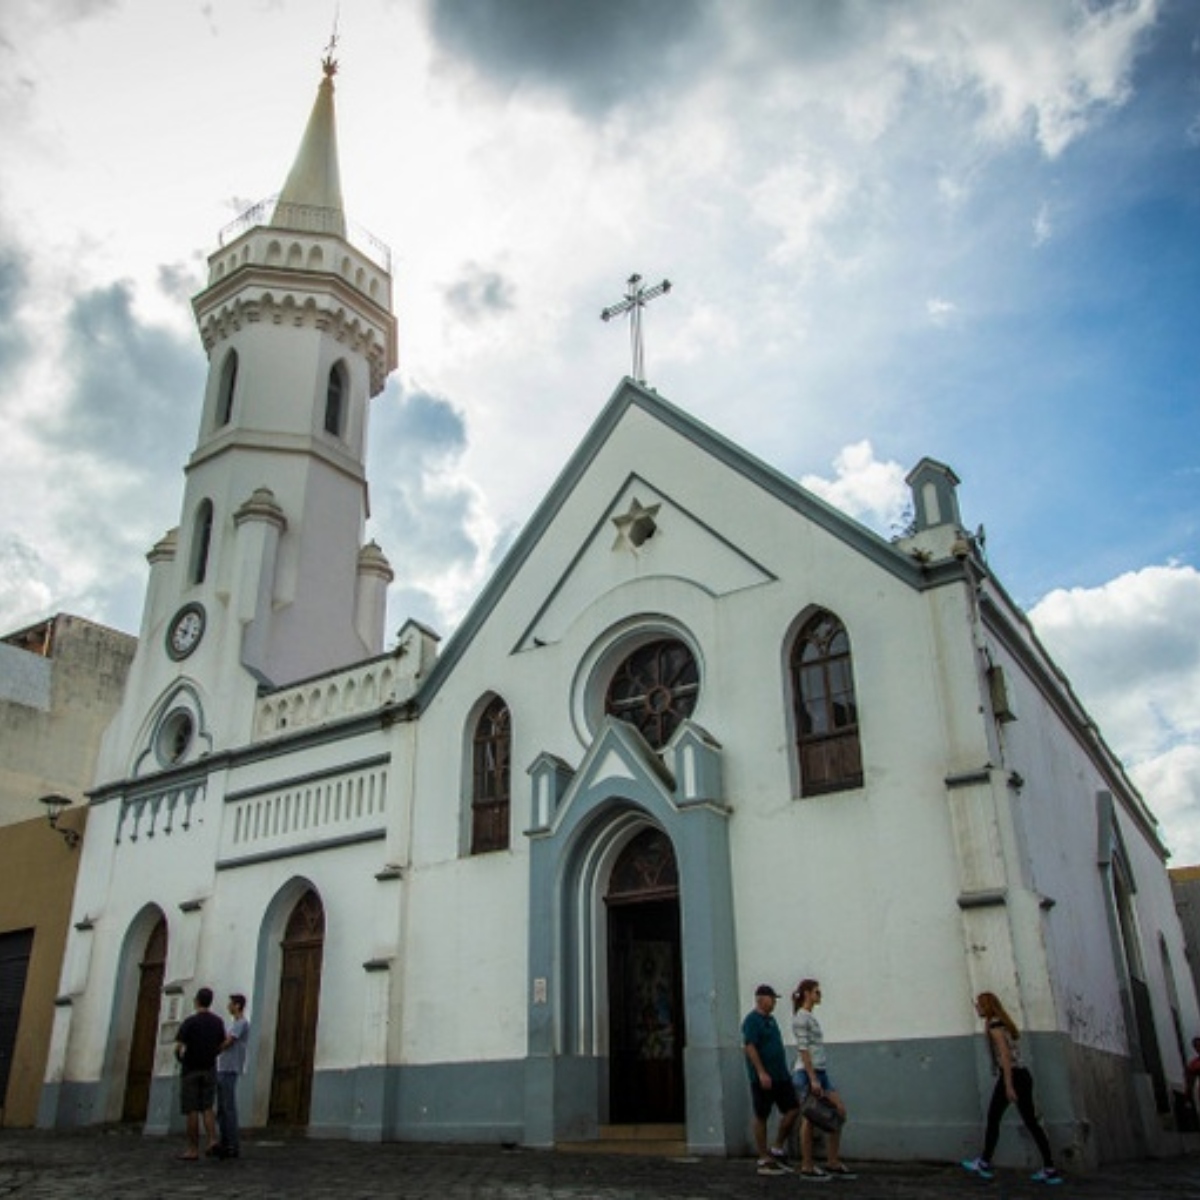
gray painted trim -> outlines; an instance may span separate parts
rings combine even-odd
[[[525,1144],[551,1149],[556,1141],[596,1139],[600,1129],[592,1116],[607,1073],[607,1060],[592,1056],[564,1055],[490,1061],[370,1066],[314,1073],[309,1136],[377,1141]],[[982,1037],[974,1035],[830,1044],[830,1072],[852,1115],[844,1143],[852,1161],[951,1161],[978,1154],[995,1075]],[[1148,1089],[1139,1088],[1127,1057],[1084,1048],[1060,1033],[1027,1032],[1022,1039],[1023,1055],[1035,1078],[1035,1096],[1058,1163],[1071,1173],[1143,1155],[1149,1147],[1141,1131],[1143,1116],[1154,1117]],[[686,1063],[688,1148],[692,1153],[736,1156],[752,1154],[749,1091],[736,1023],[721,1031],[722,1045],[704,1053],[707,1064]],[[64,1081],[45,1084],[38,1109],[38,1127],[67,1129],[101,1124],[103,1094],[98,1081]],[[1038,1164],[1036,1150],[1020,1122],[1010,1113],[1003,1123],[996,1160],[1001,1167],[1031,1169]],[[179,1128],[173,1076],[153,1080],[151,1116],[145,1133],[162,1134]],[[719,1079],[716,1097],[725,1099],[716,1115],[706,1083]],[[545,1112],[553,1129],[547,1137],[542,1120],[530,1120]],[[246,1083],[256,1070],[270,1070],[251,1062]]]
[[[608,1121],[607,1064],[594,1054],[607,1018],[607,1000],[599,994],[594,966],[604,932],[596,915],[612,861],[631,836],[647,826],[663,829],[675,848],[678,872],[686,1038],[685,1056],[689,1141],[710,1146],[714,1138],[728,1139],[731,1075],[724,1063],[740,1029],[728,811],[719,807],[720,796],[682,811],[676,803],[674,780],[636,732],[609,717],[569,785],[547,829],[530,839],[528,1057],[531,1067],[525,1087],[525,1134],[528,1144],[547,1146]],[[613,753],[623,765],[616,777],[601,772]]]
[[[306,843],[273,851],[268,851],[233,859],[218,860],[214,866],[217,871],[229,870],[316,853],[320,853],[375,841],[385,840],[386,829],[380,828],[351,835]]]
[[[367,758],[341,763],[335,766],[281,779],[272,779],[269,783],[225,794],[224,803],[230,803],[262,795],[269,792],[345,775],[354,771],[367,769],[391,763],[393,757],[390,752]]]
[[[961,893],[957,899],[959,908],[964,910],[1007,905],[1007,888],[997,888],[968,893]]]

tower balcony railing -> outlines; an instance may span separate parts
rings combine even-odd
[[[390,274],[393,254],[387,244],[359,225],[347,221],[341,211],[324,207],[287,203],[281,205],[277,194],[258,202],[222,229],[218,237],[220,247],[225,247],[253,228],[273,226],[294,231],[342,236],[377,266]]]

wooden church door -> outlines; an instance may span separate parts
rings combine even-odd
[[[677,866],[670,840],[658,829],[648,829],[631,840],[613,868],[606,900],[608,911],[609,1008],[610,1031],[610,1120],[614,1123],[676,1123],[684,1121],[685,1105],[683,1050],[685,1039]]]
[[[282,961],[269,1115],[270,1124],[303,1125],[308,1124],[315,1053],[324,937],[324,911],[319,897],[311,888],[298,901],[289,919],[282,945]]]
[[[143,1122],[147,1117],[159,1026],[159,1016],[167,953],[167,926],[165,918],[161,917],[149,935],[139,969],[139,982],[123,1101],[122,1121]]]

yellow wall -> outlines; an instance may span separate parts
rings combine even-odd
[[[30,928],[35,929],[23,1002],[6,1097],[0,1097],[0,1119],[5,1126],[28,1127],[35,1123],[53,1023],[54,1005],[68,928],[80,851],[69,849],[62,837],[50,829],[44,817],[0,827],[0,934]],[[59,825],[84,832],[87,808],[79,807],[64,812]]]

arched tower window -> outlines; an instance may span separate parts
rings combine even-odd
[[[325,431],[335,436],[342,436],[345,418],[345,410],[347,394],[347,383],[345,365],[340,362],[331,367],[327,385],[324,425]]]
[[[471,854],[507,849],[509,845],[511,730],[510,712],[503,700],[497,697],[488,704],[476,724],[473,742],[473,770]]]
[[[232,418],[238,371],[238,356],[236,350],[230,350],[223,363],[217,402],[217,427],[228,425]]]
[[[212,501],[204,499],[197,509],[193,526],[192,550],[189,577],[192,584],[204,583],[207,573],[214,517]]]
[[[843,624],[832,614],[821,610],[805,623],[795,641],[790,660],[798,757],[803,795],[813,795],[862,786],[863,776],[858,716],[849,639]]]

